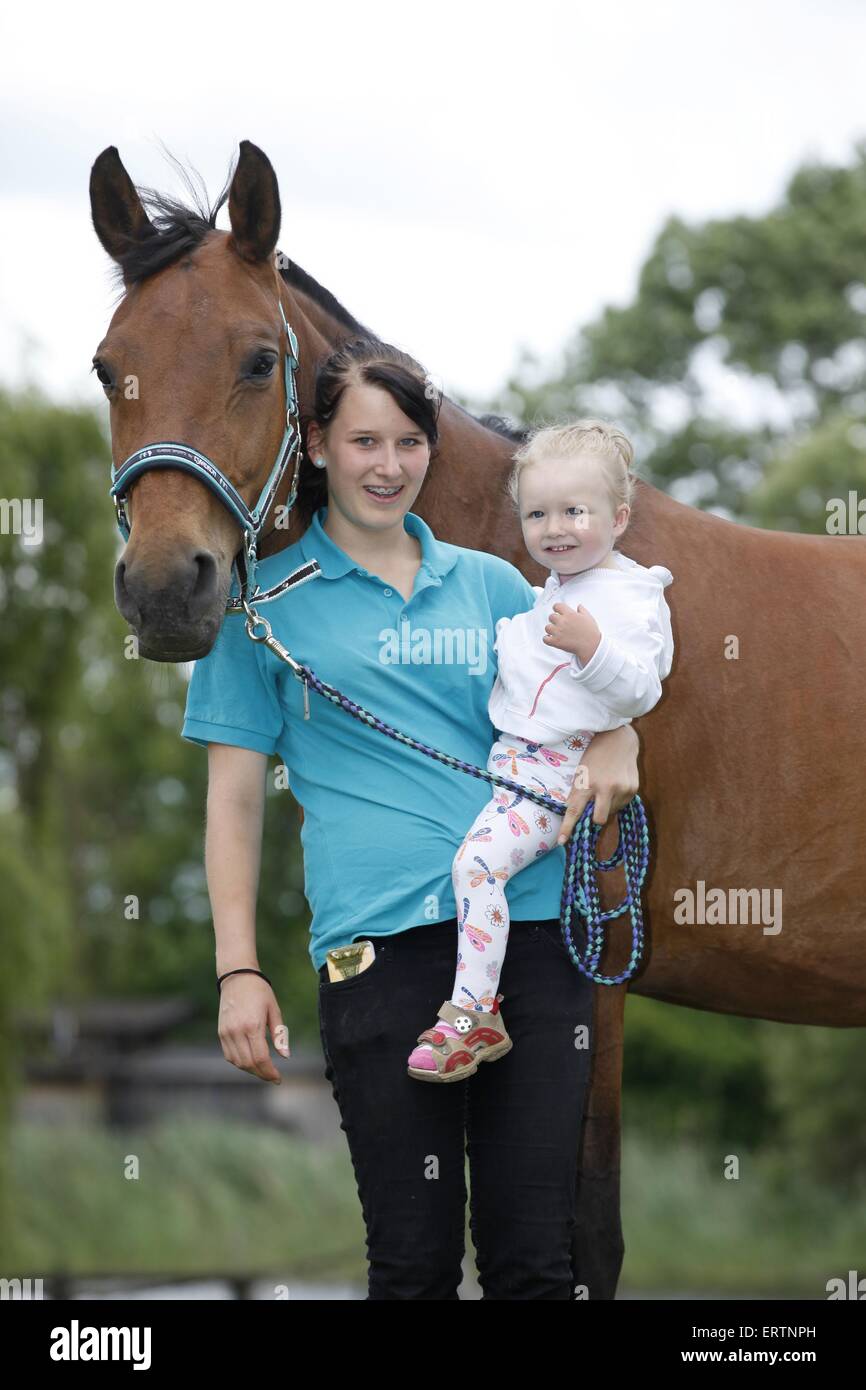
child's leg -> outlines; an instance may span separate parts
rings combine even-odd
[[[477,817],[452,865],[452,877],[459,927],[457,964],[451,999],[456,1004],[470,1010],[490,1010],[495,1000],[507,943],[510,921],[508,905],[504,889],[507,881],[523,865],[512,858],[512,851],[517,842],[506,815],[499,813],[499,804],[492,799]],[[508,800],[516,813],[526,804],[517,794],[509,793]],[[537,845],[523,836],[524,852],[534,853]]]
[[[471,824],[453,861],[452,872],[459,927],[459,949],[451,1002],[461,1008],[484,1012],[492,1011],[502,971],[510,923],[505,887],[511,876],[554,847],[563,817],[506,788],[499,788]],[[542,746],[502,733],[489,752],[487,770],[552,796],[556,801],[565,802],[577,767],[593,735],[580,733],[558,744]],[[411,1052],[410,1065],[425,1068],[424,1055],[433,1051],[426,1041]],[[440,1021],[435,1026],[446,1034],[457,1037],[454,1027]]]
[[[466,1010],[491,1011],[495,1001],[507,943],[510,919],[504,886],[513,875],[555,846],[563,816],[504,788],[498,789],[473,822],[454,858],[452,872],[459,928],[459,950],[451,1001]],[[577,767],[593,735],[581,732],[557,744],[540,745],[503,733],[492,746],[486,769],[565,803]],[[425,1067],[421,1054],[432,1052],[428,1043],[418,1045],[409,1057],[410,1066]],[[452,1025],[438,1021],[435,1026],[447,1035],[458,1036]]]
[[[494,1008],[509,930],[509,913],[503,885],[526,861],[526,855],[535,854],[536,843],[523,816],[500,814],[500,804],[494,799],[487,803],[471,826],[452,864],[452,875],[459,927],[457,964],[450,1000],[463,1010],[489,1012]],[[420,1041],[409,1055],[408,1066],[435,1071],[430,1043]],[[439,1018],[434,1025],[439,1032],[456,1039],[459,1035],[455,1026]],[[513,855],[516,834],[511,827],[519,825],[527,828],[519,831],[524,845],[519,863]],[[516,793],[505,793],[503,800],[508,806],[523,809],[527,802]]]
[[[452,1002],[470,1010],[493,1008],[506,949],[510,921],[505,885],[515,873],[554,847],[562,821],[561,815],[506,789],[500,789],[481,811],[466,836],[452,864],[452,876],[459,927],[459,949]],[[581,733],[556,744],[540,745],[504,733],[493,743],[486,769],[565,802],[578,765],[591,740],[591,733]]]

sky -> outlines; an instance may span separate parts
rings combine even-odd
[[[88,178],[95,156],[113,143],[135,183],[184,192],[162,146],[200,172],[213,199],[243,138],[265,150],[279,179],[283,216],[279,247],[332,292],[361,322],[418,358],[447,391],[483,405],[502,385],[525,349],[554,371],[567,339],[606,305],[630,302],[641,266],[666,218],[674,214],[690,221],[764,212],[777,202],[790,175],[805,158],[848,163],[856,140],[866,137],[866,6],[858,0],[635,0],[435,3],[332,3],[210,10],[157,0],[138,7],[48,2],[7,8],[0,25],[2,145],[0,181],[0,383],[14,387],[33,380],[55,399],[104,404],[89,363],[118,299],[107,260],[89,221]]]

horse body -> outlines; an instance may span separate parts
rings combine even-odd
[[[861,799],[862,772],[866,767],[866,538],[798,535],[739,525],[679,503],[639,479],[629,526],[619,546],[641,565],[665,564],[675,576],[667,592],[676,654],[658,706],[637,724],[642,737],[641,793],[648,807],[654,860],[643,897],[649,940],[648,965],[629,987],[634,993],[694,1008],[789,1022],[843,1026],[866,1026],[866,820]],[[441,459],[432,496],[420,494],[416,508],[442,539],[504,554],[536,585],[546,577],[528,557],[502,489],[510,446],[487,431],[492,471],[455,438],[448,460]],[[466,511],[441,494],[440,483],[468,470],[487,478],[493,509],[466,537]],[[683,890],[724,892],[726,907],[720,921],[677,922],[674,917]],[[627,918],[614,925],[601,969],[614,974],[626,961]],[[615,831],[598,845],[602,855],[615,845]],[[621,897],[622,879],[606,898]]]
[[[640,722],[644,755],[640,786],[651,810],[654,868],[645,896],[652,954],[646,971],[631,987],[635,993],[696,1008],[790,1022],[843,1026],[866,1025],[866,826],[860,789],[866,754],[863,690],[866,673],[866,538],[794,535],[740,525],[688,508],[643,485],[622,548],[642,564],[664,563],[675,573],[669,591],[676,656],[659,705]],[[699,884],[723,892],[727,905],[719,923],[675,921],[676,895]],[[757,891],[752,891],[753,912],[730,911],[749,890],[764,890],[764,920],[756,921]]]
[[[641,564],[666,564],[675,577],[668,592],[676,650],[661,701],[641,722],[641,785],[653,840],[653,863],[643,894],[648,948],[633,993],[693,1008],[791,1022],[845,1026],[866,1025],[866,961],[863,901],[866,888],[866,837],[859,782],[866,763],[866,720],[862,719],[866,626],[866,539],[790,535],[738,525],[678,503],[641,480],[621,549]],[[124,273],[127,292],[98,351],[118,381],[129,371],[142,376],[142,397],[132,403],[111,392],[114,464],[153,439],[176,438],[218,459],[250,506],[262,486],[283,425],[279,378],[252,383],[243,362],[259,348],[277,348],[278,298],[299,339],[301,408],[311,400],[313,363],[330,345],[364,328],[299,268],[278,270],[273,254],[281,220],[274,172],[263,153],[244,141],[229,195],[231,234],[206,226],[136,270],[137,246],[147,259],[159,239],[113,146],[92,167],[91,201],[96,232]],[[142,656],[180,662],[207,655],[221,624],[240,532],[218,500],[194,478],[167,470],[140,476],[131,492],[131,534],[115,578],[118,607],[139,635]],[[503,556],[539,585],[547,576],[527,555],[504,485],[515,443],[445,398],[440,415],[440,450],[414,506],[441,540]],[[596,989],[592,1070],[581,1155],[573,1268],[595,1299],[614,1296],[623,1250],[619,1219],[620,1094],[625,986]],[[781,891],[781,931],[760,920],[680,923],[674,918],[680,894],[700,883],[710,892]],[[627,959],[628,919],[612,925],[601,969],[614,974]],[[295,519],[265,536],[261,554],[273,554],[299,537]],[[622,896],[620,870],[601,884],[603,906]],[[617,837],[613,821],[600,836],[598,854],[610,855]]]

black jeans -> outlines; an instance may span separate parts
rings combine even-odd
[[[556,921],[512,921],[500,984],[502,1014],[514,1047],[458,1083],[428,1083],[407,1075],[407,1059],[420,1032],[434,1024],[440,1005],[452,992],[457,946],[457,918],[375,938],[375,961],[362,973],[343,981],[329,982],[325,966],[320,970],[319,1019],[326,1070],[347,1137],[367,1231],[368,1299],[457,1299],[465,1246],[465,1148],[470,1170],[470,1224],[483,1299],[573,1299],[572,1248],[578,1154],[589,1073],[593,986],[567,956]]]

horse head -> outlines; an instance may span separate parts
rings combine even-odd
[[[288,328],[294,306],[274,256],[282,213],[276,175],[263,151],[243,140],[235,169],[212,210],[197,213],[165,198],[157,201],[160,214],[152,221],[114,146],[104,149],[91,168],[90,190],[93,224],[102,245],[115,262],[125,292],[94,355],[94,366],[109,402],[114,470],[154,442],[174,441],[214,464],[248,509],[255,507],[286,435]],[[122,508],[129,538],[115,571],[116,606],[138,637],[141,656],[173,662],[198,659],[211,649],[224,615],[234,560],[243,543],[243,529],[215,487],[203,485],[202,477],[172,466],[148,467],[133,478]],[[216,230],[216,214],[227,199],[231,231]]]

